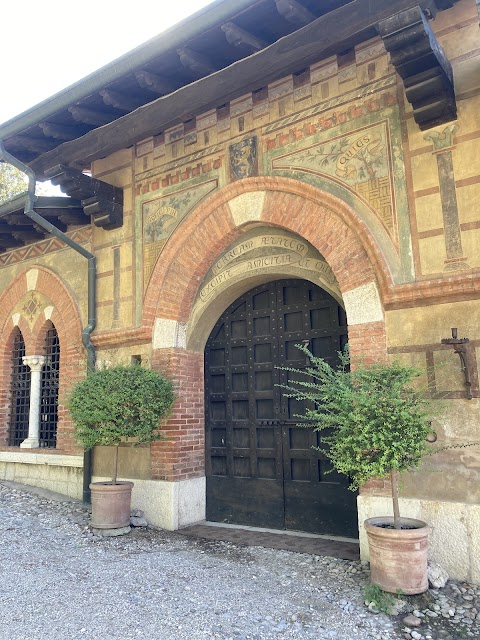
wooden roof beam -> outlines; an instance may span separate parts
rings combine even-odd
[[[128,95],[120,92],[104,89],[99,92],[103,99],[104,104],[126,112],[134,111],[145,102],[135,98],[132,98]]]
[[[62,223],[57,219],[51,222],[60,230],[64,232],[68,231],[67,230],[67,225]],[[46,237],[50,236],[49,235],[41,226],[37,224],[33,224],[33,229],[34,229],[40,234],[42,234]]]
[[[450,64],[423,12],[419,7],[413,7],[384,20],[379,23],[379,32],[390,55],[391,61],[404,83],[407,100],[412,104],[414,117],[420,129],[424,130],[456,119],[457,112],[452,69]]]
[[[150,72],[143,70],[135,71],[135,77],[140,87],[156,93],[158,95],[166,95],[176,90],[179,86],[166,79]]]
[[[258,38],[231,22],[227,22],[221,26],[222,31],[224,32],[228,43],[237,46],[244,44],[256,51],[260,50],[268,46],[268,43]]]
[[[245,94],[265,86],[283,76],[293,73],[317,61],[343,51],[378,35],[377,27],[379,22],[391,16],[392,8],[391,0],[355,0],[321,16],[303,28],[284,37],[267,47],[208,76],[157,99],[99,129],[89,132],[81,138],[66,143],[30,162],[30,167],[42,176],[48,168],[60,164],[87,163],[133,145],[137,142]],[[433,0],[396,0],[396,10],[401,11],[416,6],[428,9],[435,5]]]
[[[5,250],[11,248],[16,247],[21,245],[21,241],[19,241],[11,236],[13,235],[0,234],[0,248]]]
[[[44,138],[34,138],[29,136],[19,135],[15,137],[15,142],[19,144],[26,149],[35,153],[44,153],[52,149],[52,142],[50,142]]]
[[[17,240],[25,243],[26,244],[36,242],[45,238],[45,233],[41,234],[37,232],[33,225],[30,229],[26,228],[21,231],[16,231],[12,232],[12,236]]]
[[[2,220],[7,220],[9,224],[11,223],[12,225],[19,226],[23,227],[32,226],[32,221],[19,211],[18,213],[7,214],[9,216],[2,216]]]
[[[76,138],[80,135],[84,135],[90,128],[85,128],[79,131],[79,127],[72,126],[66,125],[60,125],[48,122],[44,122],[39,124],[45,136],[64,141],[71,140]]]
[[[60,212],[58,215],[58,219],[64,226],[71,225],[88,225],[91,221],[89,217],[82,212],[76,213],[70,212],[66,213]],[[56,226],[58,226],[56,222]]]
[[[74,105],[68,109],[75,121],[94,126],[102,126],[112,121],[113,117],[112,115],[89,108]]]
[[[213,74],[217,69],[206,56],[198,53],[185,46],[177,49],[177,53],[183,66],[188,69],[201,76]]]
[[[12,234],[15,232],[20,232],[25,231],[25,227],[21,225],[19,225],[9,224],[7,220],[7,222],[4,221],[0,223],[0,234]],[[30,223],[31,225],[31,220]]]
[[[88,176],[77,170],[62,165],[58,165],[45,172],[46,177],[50,179],[53,184],[60,186],[63,192],[72,197],[80,199],[84,214],[92,219],[95,225],[110,229],[120,227],[123,223],[123,190],[100,180]]]
[[[313,14],[301,4],[295,0],[275,0],[277,12],[289,22],[298,25],[306,25],[316,19],[316,16]]]

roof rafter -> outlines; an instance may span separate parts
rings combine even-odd
[[[180,88],[175,92],[159,98],[137,110],[117,119],[99,130],[92,131],[81,138],[64,144],[30,163],[34,170],[40,172],[56,164],[88,163],[100,157],[104,157],[117,150],[131,146],[139,140],[157,134],[166,129],[246,93],[260,88],[284,75],[295,72],[319,59],[341,52],[377,35],[378,24],[392,15],[392,0],[354,0],[349,3],[321,16],[309,24],[256,53],[189,85]],[[395,11],[403,11],[418,6],[425,10],[435,11],[436,6],[434,0],[396,0]]]

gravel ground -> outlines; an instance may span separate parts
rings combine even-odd
[[[445,589],[406,599],[402,613],[396,616],[372,613],[365,605],[362,589],[368,582],[368,570],[361,563],[253,547],[240,547],[230,543],[193,540],[174,533],[138,528],[120,539],[95,536],[88,529],[88,513],[82,504],[43,497],[24,489],[0,483],[0,639],[17,640],[82,639],[123,640],[141,638],[165,640],[271,640],[295,639],[302,640],[394,640],[398,638],[458,640],[462,638],[480,638],[480,588],[450,581]],[[422,623],[418,628],[407,627],[402,621],[406,614],[414,611]]]

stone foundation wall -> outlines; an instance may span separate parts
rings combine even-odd
[[[40,453],[22,453],[13,451],[11,452],[0,452],[0,479],[43,488],[82,500],[83,492],[83,456],[69,456]]]

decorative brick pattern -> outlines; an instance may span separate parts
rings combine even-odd
[[[361,118],[370,113],[374,113],[379,112],[386,107],[396,104],[397,99],[393,90],[364,101],[349,104],[347,108],[340,108],[326,117],[321,115],[310,121],[306,120],[296,126],[292,123],[288,131],[282,131],[278,133],[273,137],[267,138],[265,142],[267,150],[279,148],[300,140],[306,139],[322,131],[327,130],[344,123]],[[309,110],[312,115],[316,115],[320,109],[317,108]],[[297,116],[292,116],[292,119],[298,119]],[[272,125],[272,129],[277,128]]]
[[[83,377],[85,356],[81,342],[82,325],[77,305],[60,278],[47,269],[38,266],[38,277],[35,289],[51,300],[54,309],[49,311],[49,320],[42,312],[31,329],[23,317],[18,318],[18,327],[22,332],[25,341],[26,355],[37,355],[43,353],[46,330],[53,324],[58,332],[61,350],[57,450],[63,453],[78,453],[78,448],[72,436],[72,424],[65,405],[65,398],[72,383]],[[11,363],[9,358],[15,327],[12,317],[12,310],[28,289],[26,272],[22,272],[0,296],[0,446],[5,446],[10,410]]]

